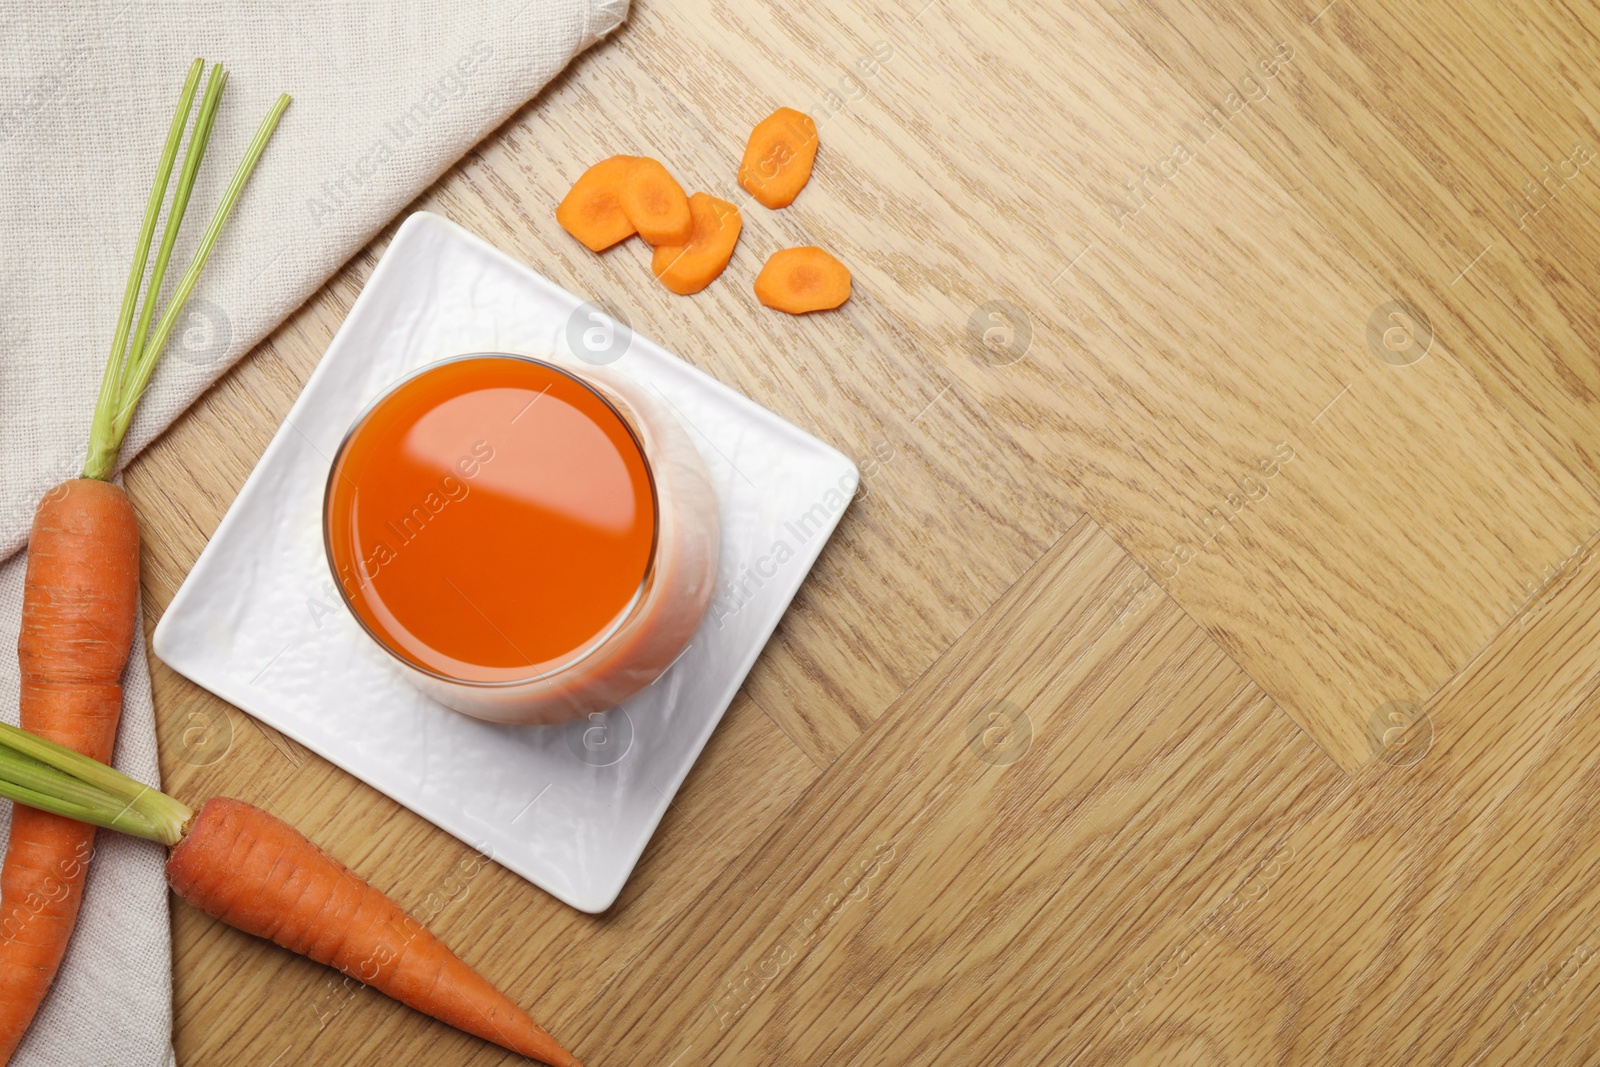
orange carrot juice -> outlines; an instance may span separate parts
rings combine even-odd
[[[658,504],[652,473],[637,435],[612,403],[578,378],[544,362],[506,354],[459,357],[428,367],[390,390],[358,421],[332,467],[325,500],[325,533],[330,561],[346,601],[364,627],[392,654],[427,675],[469,685],[505,685],[538,679],[583,660],[623,625],[647,593],[657,546]]]

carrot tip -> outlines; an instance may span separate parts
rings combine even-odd
[[[167,866],[168,883],[184,899],[222,921],[334,967],[381,992],[454,1027],[556,1067],[569,1067],[579,1062],[525,1012],[392,901],[286,823],[250,804],[215,796],[202,807],[187,838],[172,851]],[[344,929],[328,916],[364,916],[357,929]]]

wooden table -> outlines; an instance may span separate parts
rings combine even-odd
[[[448,215],[575,292],[614,300],[642,333],[858,459],[865,485],[615,905],[599,918],[567,908],[293,743],[156,666],[164,776],[180,797],[226,790],[290,818],[420,914],[592,1064],[1590,1063],[1600,1056],[1600,878],[1600,580],[1593,551],[1600,526],[1600,166],[1600,16],[1584,5],[1265,0],[1028,2],[645,0],[626,25],[452,170],[415,205]],[[184,1064],[502,1064],[515,1059],[176,905],[176,1046]],[[654,282],[638,242],[595,257],[556,228],[551,207],[586,165],[616,151],[659,155],[691,189],[727,190],[751,122],[782,103],[817,117],[823,146],[813,183],[787,212],[750,206],[734,267],[700,297],[676,298]],[[128,474],[145,525],[147,624],[166,606],[370,273],[391,227],[204,398]],[[770,251],[799,243],[826,246],[855,270],[855,297],[838,313],[791,319],[757,306],[749,282]]]

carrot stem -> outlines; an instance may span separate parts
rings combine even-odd
[[[129,365],[130,377],[124,390],[114,429],[115,438],[119,444],[132,420],[137,403],[147,385],[156,363],[191,294],[221,232],[291,98],[282,93],[263,120],[240,162],[186,271],[161,317],[153,337],[138,366]]]
[[[196,181],[200,163],[207,149],[221,94],[228,76],[220,63],[212,66],[205,93],[190,136],[184,163],[167,217],[165,229],[146,290],[137,325],[132,335],[119,383],[118,396],[125,396],[131,370],[139,365],[173,249]]]
[[[105,440],[120,390],[122,371],[129,332],[156,224],[166,192],[182,134],[190,113],[204,62],[198,57],[191,66],[171,125],[148,201],[115,332],[95,411],[88,461],[84,476],[91,476],[88,469],[96,464],[96,442]],[[111,450],[110,464],[115,462],[115,449]]]
[[[63,816],[155,840],[161,840],[161,836],[152,822],[129,804],[57,770],[10,749],[0,750],[0,794],[25,804]]]
[[[0,778],[0,796],[36,809],[77,821],[119,830],[151,840],[160,840],[154,828],[133,828],[124,819],[119,826],[118,821],[104,814],[104,809],[86,807],[70,803],[48,793],[38,792]]]
[[[193,811],[179,801],[89,757],[14,726],[0,722],[0,796],[95,825],[111,828],[173,845],[182,839],[184,829],[193,817]],[[41,797],[50,800],[51,804],[36,802]],[[60,810],[62,805],[73,807],[73,811]],[[18,795],[18,789],[34,797]]]
[[[215,65],[190,138],[184,165],[136,328],[128,332],[161,203],[164,199],[182,130],[189,114],[203,61],[196,60],[181,98],[152,191],[141,236],[95,412],[83,477],[105,481],[114,473],[119,449],[161,354],[178,321],[219,236],[291,97],[281,94],[257,130],[189,264],[155,326],[153,334],[148,332],[168,263],[209,139],[227,72]]]

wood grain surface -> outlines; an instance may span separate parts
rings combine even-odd
[[[643,0],[626,25],[464,159],[414,205],[447,215],[574,292],[615,302],[640,332],[857,459],[865,484],[612,910],[597,918],[572,911],[274,731],[154,664],[164,779],[184,799],[225,790],[291,819],[421,916],[592,1064],[723,1064],[1590,1063],[1600,1059],[1600,848],[1591,841],[1600,811],[1600,221],[1600,15],[1572,5],[1144,0],[1046,3]],[[182,1065],[511,1063],[515,1058],[174,904],[176,1047]],[[133,464],[126,479],[145,526],[146,621],[158,620],[383,253],[392,225]],[[823,143],[812,185],[781,213],[748,204],[733,267],[696,298],[666,293],[637,241],[593,256],[555,226],[552,207],[586,165],[618,151],[661,157],[688,187],[728,197],[749,126],[779,104],[811,112]],[[758,306],[749,283],[773,249],[823,245],[853,268],[856,295],[838,312],[791,319]]]

